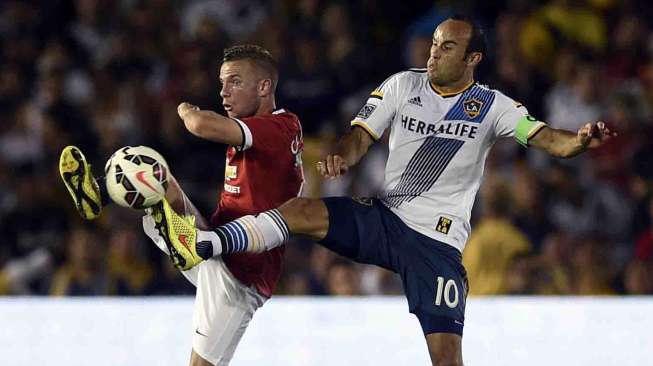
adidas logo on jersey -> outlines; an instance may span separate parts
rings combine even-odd
[[[420,97],[421,96],[418,96],[408,99],[408,103],[416,105],[421,107],[422,105]]]

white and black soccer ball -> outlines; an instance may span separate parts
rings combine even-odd
[[[145,146],[127,146],[118,150],[110,157],[105,166],[106,186],[110,197],[117,205],[137,209],[143,209],[151,206],[161,201],[164,196],[168,184],[169,170],[165,159],[153,149]]]

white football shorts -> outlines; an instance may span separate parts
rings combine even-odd
[[[215,365],[221,366],[228,365],[255,311],[264,304],[267,299],[252,287],[246,287],[232,275],[220,257],[215,257],[201,263],[190,270],[181,272],[197,289],[194,307],[192,335],[193,339],[192,344],[193,350],[204,359]],[[143,227],[145,232],[161,250],[168,254],[167,248],[164,241],[159,235],[154,226],[154,221],[150,215],[144,215],[143,220]]]

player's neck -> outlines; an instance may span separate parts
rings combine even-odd
[[[269,100],[264,100],[260,105],[258,109],[255,114],[256,115],[270,114],[271,113],[276,109],[276,103],[274,98],[273,98]]]
[[[453,83],[445,85],[437,85],[430,81],[432,87],[438,94],[443,95],[453,95],[462,92],[468,88],[474,83],[474,79],[471,77],[467,78],[463,78]]]

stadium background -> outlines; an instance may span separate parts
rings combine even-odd
[[[281,62],[278,103],[301,116],[307,145],[304,158],[308,195],[374,195],[382,181],[386,149],[380,143],[351,175],[340,181],[321,182],[313,175],[314,163],[344,130],[371,90],[387,76],[408,67],[424,67],[434,25],[457,10],[476,15],[486,29],[491,52],[482,64],[478,80],[502,91],[527,106],[532,114],[556,127],[575,130],[584,122],[602,119],[620,135],[602,149],[571,160],[553,160],[510,141],[499,143],[488,160],[486,178],[474,212],[473,231],[465,256],[473,294],[610,295],[653,294],[653,199],[653,139],[653,7],[644,2],[603,0],[510,1],[333,1],[303,0],[271,1],[241,0],[193,1],[82,0],[74,1],[2,1],[0,11],[0,295],[151,295],[190,294],[194,291],[141,232],[139,213],[111,207],[98,223],[84,224],[73,209],[58,175],[57,160],[62,147],[72,143],[83,148],[99,174],[107,158],[118,146],[144,144],[160,150],[192,200],[208,215],[214,207],[224,172],[224,147],[201,141],[187,133],[176,114],[176,105],[183,100],[220,112],[217,77],[223,48],[236,43],[257,43],[269,49]],[[402,289],[397,277],[382,270],[345,261],[311,243],[296,241],[288,246],[279,294],[340,295],[399,294]]]

